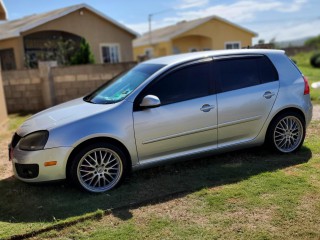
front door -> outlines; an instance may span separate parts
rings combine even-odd
[[[153,95],[158,97],[162,105],[156,108],[142,109],[136,109],[133,113],[136,142],[140,162],[147,161],[155,161],[178,157],[192,153],[217,148],[217,108],[216,97],[211,80],[211,62],[203,62],[188,65],[180,68],[154,81],[138,96],[136,104],[140,103],[142,98],[147,95]]]

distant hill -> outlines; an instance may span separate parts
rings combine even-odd
[[[309,39],[313,37],[311,36],[309,37],[308,37],[297,39],[286,41],[276,42],[276,46],[280,48],[285,48],[290,46],[291,47],[297,47],[304,46],[304,43]]]

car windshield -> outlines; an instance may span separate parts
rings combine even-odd
[[[118,76],[112,80],[100,87],[92,93],[84,98],[84,101],[96,104],[109,104],[118,102],[124,99],[134,90],[147,79],[153,74],[163,67],[165,65],[155,64],[139,64],[139,65],[128,71]]]

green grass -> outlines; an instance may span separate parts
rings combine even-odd
[[[191,191],[188,195],[176,197],[157,204],[143,206],[135,209],[128,208],[125,212],[114,212],[97,221],[87,221],[60,231],[53,231],[39,235],[39,239],[54,238],[63,239],[67,238],[78,239],[221,239],[316,239],[320,237],[319,221],[320,207],[320,122],[313,122],[305,146],[299,154],[286,156],[269,154],[262,149],[258,150],[253,150],[214,157],[210,160],[200,160],[200,165],[190,162],[179,166],[175,165],[169,167],[177,170],[190,185],[189,187]],[[203,184],[208,185],[199,190],[195,180],[190,182],[192,174],[197,174]],[[163,181],[157,181],[159,190],[163,189]],[[166,173],[161,172],[153,178],[165,175],[170,178]],[[171,185],[176,185],[174,180]]]
[[[308,78],[310,85],[315,82],[320,82],[320,68],[313,68],[310,64],[310,59],[313,53],[311,52],[307,53],[302,53],[298,54],[291,59],[294,59],[296,61],[299,68],[302,72]],[[314,103],[320,103],[320,89],[315,89],[311,88],[311,98]]]
[[[312,122],[305,145],[297,154],[286,155],[272,154],[262,148],[252,149],[214,156],[208,159],[200,159],[149,169],[135,173],[119,188],[108,193],[95,195],[81,192],[65,183],[29,185],[11,178],[0,181],[0,239],[19,234],[23,234],[59,224],[67,224],[87,216],[96,215],[101,217],[97,220],[86,220],[60,230],[50,230],[34,238],[81,239],[206,239],[224,238],[228,239],[239,238],[247,239],[300,238],[320,238],[319,224],[320,202],[320,122]],[[101,214],[101,209],[105,210],[141,202],[156,198],[159,202],[144,203],[139,206],[111,211],[111,214]],[[18,124],[19,120],[13,117],[12,121]]]
[[[10,115],[9,116],[9,131],[15,131],[25,120],[31,116],[31,114],[12,114]]]

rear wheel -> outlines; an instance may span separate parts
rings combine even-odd
[[[289,153],[294,152],[300,149],[303,143],[305,136],[305,122],[302,116],[295,112],[288,112],[279,115],[273,120],[269,128],[267,139],[270,146],[274,149],[279,152],[284,153]]]
[[[126,157],[122,150],[115,146],[111,144],[105,143],[97,143],[89,146],[80,151],[74,158],[70,168],[70,175],[73,182],[78,186],[87,191],[97,193],[104,192],[112,189],[116,187],[120,184],[124,177],[126,173],[128,168],[127,161]]]

